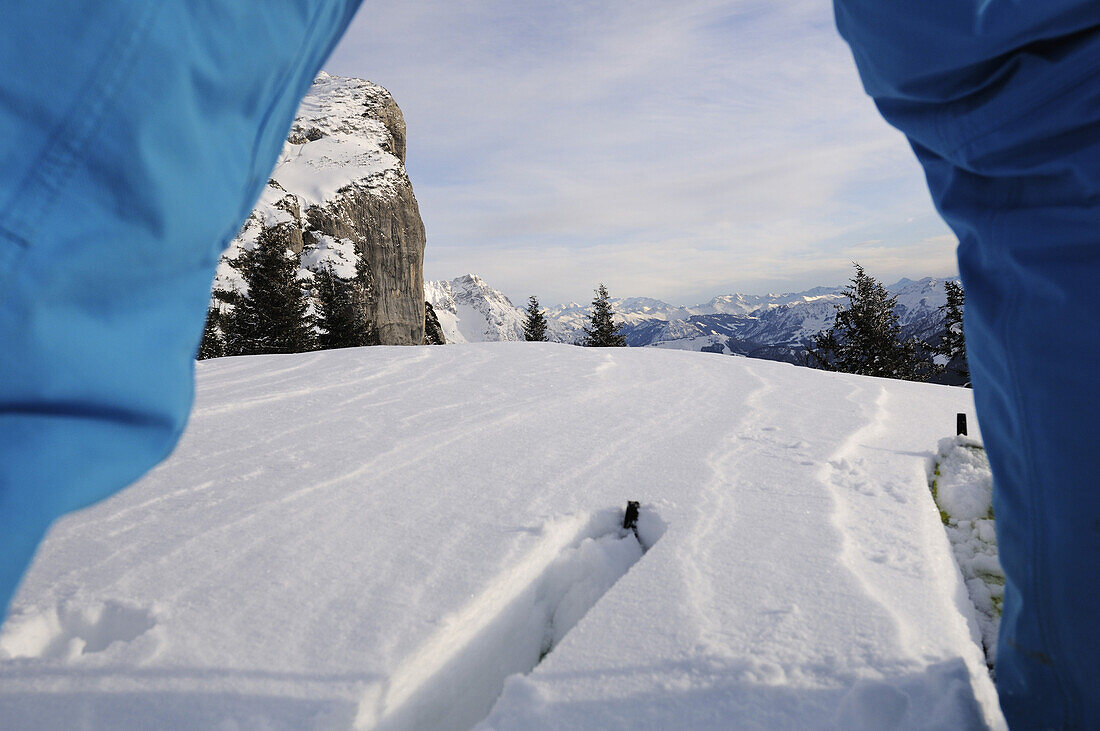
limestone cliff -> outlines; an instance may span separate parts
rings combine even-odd
[[[427,236],[405,167],[406,132],[403,114],[387,90],[368,81],[337,77],[321,72],[301,104],[290,134],[261,199],[224,255],[215,286],[222,289],[240,289],[240,279],[230,264],[242,250],[251,250],[265,230],[264,242],[278,242],[302,254],[303,279],[308,279],[317,268],[330,263],[339,276],[353,277],[357,258],[364,258],[373,280],[367,315],[376,324],[381,344],[403,345],[424,343],[423,253]]]

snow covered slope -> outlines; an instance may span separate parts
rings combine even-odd
[[[0,632],[0,724],[6,728],[383,728],[620,729],[983,728],[1002,724],[980,649],[975,618],[928,487],[928,464],[959,410],[974,414],[968,390],[811,371],[777,363],[654,349],[584,349],[553,344],[499,343],[413,348],[373,348],[212,360],[198,365],[198,401],[176,454],[135,487],[54,525],[15,601],[14,614]],[[631,499],[642,502],[637,536],[619,528],[622,507]]]

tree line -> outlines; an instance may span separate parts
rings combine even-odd
[[[961,285],[953,280],[945,282],[946,304],[940,308],[944,315],[944,327],[939,342],[934,345],[916,338],[902,338],[902,329],[896,309],[897,295],[889,295],[882,282],[867,274],[861,264],[853,263],[855,272],[844,292],[848,300],[847,306],[837,305],[833,326],[815,335],[805,355],[804,365],[824,370],[909,380],[924,381],[940,373],[949,372],[964,383],[969,381],[964,332],[962,323],[965,295]],[[627,345],[620,329],[613,321],[614,314],[606,287],[601,283],[597,289],[580,344],[591,347],[621,347]],[[529,299],[524,326],[525,340],[545,342],[548,338],[547,322],[537,297],[532,295]],[[937,355],[944,363],[936,363]]]
[[[945,282],[946,304],[940,308],[944,315],[944,328],[939,344],[933,345],[914,337],[902,339],[902,330],[896,310],[897,296],[888,294],[884,285],[866,272],[860,264],[854,263],[855,272],[844,292],[849,301],[847,306],[837,305],[833,326],[815,335],[806,356],[806,365],[825,370],[916,381],[925,381],[940,373],[950,371],[965,381],[969,381],[962,321],[965,295],[961,285],[954,281]],[[936,364],[936,355],[943,357],[944,364]]]
[[[198,355],[202,359],[233,355],[304,352],[314,350],[363,346],[378,344],[376,328],[367,315],[367,306],[372,293],[373,279],[362,258],[358,259],[354,277],[347,279],[340,277],[328,261],[312,273],[312,282],[300,278],[301,260],[276,229],[264,229],[252,251],[243,251],[232,265],[240,274],[245,286],[243,292],[215,289]]]
[[[276,229],[264,229],[252,251],[243,251],[232,265],[241,275],[245,291],[215,290],[198,355],[200,359],[232,355],[301,352],[378,344],[377,330],[367,315],[374,280],[360,256],[352,279],[341,278],[327,261],[312,273],[312,280],[301,278],[300,254],[295,253]],[[926,380],[946,370],[964,382],[969,380],[962,320],[966,294],[956,281],[945,282],[944,328],[939,342],[933,345],[916,338],[904,338],[896,310],[897,295],[890,296],[883,284],[855,263],[855,272],[844,292],[849,304],[837,306],[833,325],[814,336],[803,363],[818,369],[909,380]],[[624,347],[627,343],[614,314],[607,288],[601,283],[596,290],[580,344],[589,347]],[[530,296],[523,329],[526,341],[547,341],[549,326],[536,296]],[[442,331],[429,306],[427,314],[428,341],[443,343]]]
[[[610,299],[609,293],[604,284],[600,282],[588,318],[588,324],[584,326],[585,336],[578,344],[588,347],[626,347],[625,337],[620,333],[622,325],[616,325],[613,320],[614,314]],[[548,341],[547,323],[537,298],[533,294],[529,299],[524,326],[525,341]]]

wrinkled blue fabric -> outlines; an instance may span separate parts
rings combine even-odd
[[[1100,379],[1100,337],[1096,316],[1100,279],[1100,3],[1090,0],[834,0],[838,28],[852,48],[864,85],[886,119],[906,134],[924,169],[936,207],[959,238],[958,259],[966,294],[965,332],[981,431],[994,472],[994,503],[1000,556],[1007,578],[995,673],[1002,708],[1012,728],[1100,728],[1100,478]]]
[[[0,34],[0,569],[0,612],[4,612],[39,540],[55,517],[106,497],[130,483],[168,455],[182,431],[192,401],[193,359],[201,336],[213,274],[220,252],[236,233],[267,180],[302,96],[354,13],[360,0],[36,0],[4,3]]]

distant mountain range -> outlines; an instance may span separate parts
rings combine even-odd
[[[613,309],[629,346],[670,348],[721,353],[799,363],[813,336],[832,324],[836,305],[847,304],[843,286],[814,288],[805,292],[761,295],[724,294],[697,306],[683,307],[644,297],[612,299]],[[434,306],[448,343],[522,340],[525,309],[517,306],[475,274],[469,274],[450,281],[425,282],[426,299]],[[916,336],[932,343],[938,342],[943,325],[943,314],[938,308],[945,304],[944,279],[927,277],[916,281],[905,279],[886,287],[890,294],[897,295],[897,310],[904,337]],[[574,303],[544,309],[551,340],[572,344],[582,338],[590,305]]]

